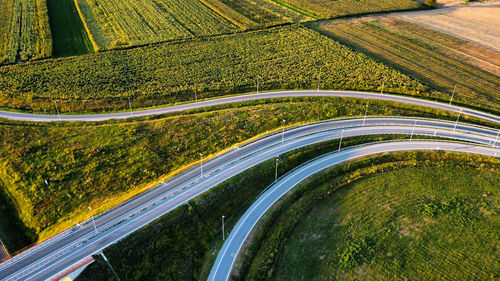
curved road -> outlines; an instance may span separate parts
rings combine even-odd
[[[431,150],[438,149],[447,151],[464,152],[472,153],[497,157],[498,150],[493,148],[460,143],[454,143],[438,141],[414,141],[410,143],[406,142],[390,142],[367,145],[351,148],[338,152],[330,153],[305,164],[287,174],[275,183],[253,203],[236,224],[223,245],[211,270],[208,281],[216,281],[229,280],[232,268],[240,250],[254,226],[270,207],[295,186],[307,178],[327,168],[340,163],[365,156],[386,152],[404,151],[411,150]]]
[[[323,141],[339,138],[342,133],[343,137],[374,134],[393,134],[426,135],[451,138],[474,142],[497,147],[498,132],[488,128],[429,119],[395,118],[355,118],[315,123],[289,129],[282,136],[281,132],[272,134],[240,147],[231,150],[204,163],[204,177],[201,179],[199,169],[195,167],[148,191],[96,217],[97,234],[95,233],[92,223],[84,222],[81,228],[75,227],[59,234],[25,251],[0,265],[0,280],[42,280],[49,279],[60,272],[121,239],[173,209],[224,181],[257,164],[291,150]],[[409,148],[416,142],[408,142]],[[281,142],[284,135],[285,142]]]
[[[151,109],[128,112],[101,114],[65,115],[58,115],[36,114],[25,113],[4,111],[0,111],[0,117],[11,120],[26,121],[48,122],[55,121],[101,121],[115,119],[124,119],[134,117],[140,117],[170,113],[212,106],[239,102],[273,98],[296,97],[322,97],[326,96],[335,97],[346,97],[368,99],[372,99],[397,102],[439,109],[460,113],[495,122],[500,123],[500,117],[479,111],[438,102],[404,96],[375,93],[351,91],[332,91],[322,90],[318,91],[308,90],[298,90],[296,91],[284,91],[260,93],[234,96],[212,99],[198,102]]]

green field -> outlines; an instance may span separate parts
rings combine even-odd
[[[47,3],[52,34],[53,42],[53,55],[57,57],[86,54],[94,51],[92,44],[89,39],[87,32],[81,20],[78,12],[73,1],[63,0],[48,0]]]
[[[141,45],[183,38],[188,38],[211,35],[237,32],[238,28],[203,4],[199,1],[156,0],[157,1],[141,0],[75,0],[81,13],[92,39],[99,50],[120,47]]]
[[[127,101],[130,96],[133,108],[138,108],[194,100],[196,87],[199,99],[230,94],[255,91],[258,79],[261,90],[276,89],[316,89],[320,77],[322,88],[370,90],[380,91],[385,80],[384,91],[447,100],[448,95],[433,91],[419,82],[358,52],[352,50],[326,37],[299,25],[293,25],[213,38],[193,40],[132,49],[92,54],[0,68],[0,107],[5,107],[56,113],[53,100],[57,100],[60,112],[100,111],[122,109],[128,109]]]
[[[402,10],[419,9],[423,8],[423,5],[416,1],[408,0],[384,0],[380,1],[376,0],[302,0],[276,0],[276,2],[282,2],[299,9],[304,10],[317,16],[326,19],[347,16],[364,14],[382,12]]]
[[[452,94],[456,85],[454,101],[458,103],[480,107],[487,106],[491,111],[500,112],[500,77],[498,73],[488,72],[488,65],[500,62],[500,54],[484,47],[473,44],[461,39],[405,21],[390,17],[371,17],[371,18],[347,20],[334,20],[330,22],[325,22],[313,26],[322,32],[332,37],[374,57],[439,90]]]
[[[44,58],[51,56],[52,52],[52,42],[48,18],[46,1],[42,0],[0,0],[0,65],[6,63],[10,64],[20,61],[26,61]]]
[[[191,201],[188,206],[184,205],[160,218],[146,227],[105,250],[106,255],[121,278],[125,280],[206,280],[209,271],[222,244],[220,216],[226,215],[226,230],[228,234],[238,219],[251,204],[259,193],[274,180],[274,159],[260,164],[216,187],[211,191]],[[458,161],[460,165],[472,160],[481,165],[489,167],[499,163],[477,157],[468,158],[463,156],[443,154],[436,157],[429,154],[407,154],[389,155],[363,160],[336,168],[336,172],[345,180],[351,181],[371,174],[415,166],[427,168],[439,165],[457,165],[452,161]],[[290,152],[280,156],[282,161],[278,172],[280,176],[305,161],[337,148],[339,141],[330,141]],[[77,280],[109,280],[113,278],[106,265],[97,257],[98,262],[91,265]],[[383,139],[377,136],[350,138],[345,139],[346,146]],[[170,262],[165,265],[165,258]]]
[[[272,211],[264,225],[259,230],[246,268],[236,280],[498,280],[500,271],[499,250],[500,233],[499,200],[500,164],[497,159],[490,158],[491,163],[482,163],[473,159],[451,162],[435,154],[426,159],[416,154],[408,159],[414,159],[396,170],[385,164],[359,170],[353,175],[343,174],[334,170],[300,187],[298,192]],[[359,176],[367,172],[374,175]],[[353,183],[345,185],[347,179]],[[379,168],[379,173],[373,174]]]
[[[66,123],[62,124],[43,124],[1,122],[0,127],[0,179],[17,209],[19,219],[41,240],[54,233],[72,225],[68,220],[81,221],[88,218],[87,206],[92,205],[96,212],[102,212],[148,187],[162,177],[199,160],[198,152],[208,156],[262,133],[280,128],[282,119],[286,119],[289,125],[341,117],[364,115],[366,101],[335,98],[305,98],[292,99],[265,100],[240,104],[236,107],[228,106],[210,110],[204,109],[197,113],[176,115],[152,120],[99,124]],[[449,115],[440,111],[398,105],[393,103],[371,101],[369,115],[393,115],[428,116],[439,115],[452,120],[456,119],[455,114]]]

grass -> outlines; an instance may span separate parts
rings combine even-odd
[[[392,280],[396,279],[425,280],[496,280],[500,266],[498,259],[498,201],[499,161],[495,158],[478,158],[465,155],[411,153],[392,163],[370,159],[364,167],[355,162],[344,168],[337,167],[303,184],[285,200],[275,207],[260,224],[246,256],[240,264],[239,275],[233,275],[235,280]],[[355,170],[352,174],[345,171]]]
[[[372,56],[443,92],[453,93],[456,85],[454,102],[478,107],[485,106],[497,113],[500,109],[500,96],[498,90],[500,86],[500,76],[486,71],[480,68],[481,65],[488,66],[493,58],[500,62],[500,56],[487,49],[430,29],[395,18],[372,18],[367,19],[339,20],[321,23],[316,27],[319,31],[332,37]]]
[[[52,53],[52,41],[48,19],[46,2],[43,0],[0,0],[0,65],[5,64],[11,64],[20,61],[27,61],[50,57]]]
[[[61,0],[47,0],[48,9],[53,41],[53,54],[55,57],[59,57],[92,53],[94,49],[91,42],[88,37],[87,32],[81,20],[78,12],[73,1]]]
[[[274,161],[270,160],[256,166],[221,184],[210,191],[169,213],[142,229],[106,249],[105,253],[120,277],[126,280],[206,280],[209,272],[219,249],[222,245],[221,236],[221,215],[226,214],[226,230],[228,234],[238,219],[256,198],[258,194],[270,184],[274,177]],[[330,141],[285,153],[279,157],[283,160],[279,168],[279,176],[301,163],[338,147],[338,141]],[[406,154],[398,157],[386,156],[376,160],[362,161],[356,165],[346,166],[341,170],[346,178],[360,176],[357,170],[362,168],[370,170],[369,174],[380,170],[382,165],[393,167],[412,166],[412,154]],[[104,265],[99,262],[90,266],[77,280],[108,280],[113,278]],[[369,137],[347,138],[344,144],[348,146],[364,142],[383,139],[389,137],[371,136]],[[421,156],[420,160],[432,161],[433,164],[441,160],[451,161],[456,158],[445,156],[435,157],[428,155]],[[164,259],[170,260],[166,266]],[[433,166],[429,162],[425,166]],[[373,167],[375,161],[378,166]]]
[[[143,45],[177,39],[236,32],[238,28],[203,4],[201,1],[149,0],[75,0],[92,37],[99,50],[113,49],[119,47]]]
[[[294,98],[242,103],[236,106],[210,110],[205,109],[188,114],[172,115],[162,118],[131,122],[127,121],[111,123],[62,123],[58,124],[5,122],[0,123],[0,178],[14,201],[21,221],[41,240],[70,226],[69,219],[80,221],[88,218],[87,206],[92,205],[96,212],[102,212],[149,187],[164,175],[170,174],[199,160],[198,152],[209,156],[255,136],[281,127],[280,120],[285,119],[289,125],[346,116],[361,116],[365,110],[365,101],[352,99],[330,98]],[[455,115],[411,106],[399,108],[397,104],[371,101],[369,115],[396,115],[427,116],[439,115],[449,119],[456,119]]]
[[[277,2],[283,2],[289,5],[306,11],[313,14],[318,17],[326,19],[347,16],[380,12],[400,10],[420,9],[424,6],[416,1],[406,0],[382,0],[384,1],[368,0],[357,1],[351,0],[327,0],[323,1],[315,0],[277,0]]]
[[[146,107],[195,100],[195,89],[199,98],[205,98],[254,91],[258,80],[261,90],[278,89],[317,89],[318,78],[321,78],[321,87],[329,89],[350,89],[380,91],[384,80],[384,91],[440,99],[448,99],[448,95],[433,91],[419,82],[358,52],[352,50],[301,25],[292,25],[232,35],[156,45],[147,47],[92,54],[0,68],[0,107],[4,107],[56,113],[53,100],[57,100],[59,111],[66,112],[99,111],[127,109],[129,96],[133,108]]]

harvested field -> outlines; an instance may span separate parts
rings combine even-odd
[[[48,18],[46,1],[40,0],[0,0],[0,64],[7,63],[13,63],[17,61],[25,61],[49,57],[52,53],[52,41]]]
[[[380,60],[438,89],[452,94],[456,86],[454,101],[460,103],[479,107],[486,106],[495,111],[500,110],[500,53],[492,50],[434,30],[393,17],[369,17],[360,19],[344,20],[335,20],[315,25],[320,31],[357,49],[370,54]]]
[[[415,9],[423,8],[423,5],[415,1],[409,0],[361,0],[357,1],[355,0],[279,0],[278,2],[283,2],[287,4],[309,12],[319,17],[328,19],[332,18],[345,16],[388,11]]]
[[[183,38],[187,38],[234,32],[240,29],[213,11],[199,1],[153,0],[155,1],[145,0],[74,0],[83,18],[86,27],[94,44],[100,49],[112,49],[118,47],[134,46]]]
[[[486,46],[500,52],[500,30],[499,26],[500,18],[500,1],[496,0],[494,1],[468,3],[468,5],[452,6],[431,11],[412,13],[402,13],[398,16],[403,19],[437,30]]]

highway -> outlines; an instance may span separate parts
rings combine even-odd
[[[386,152],[428,150],[433,150],[437,149],[447,151],[464,152],[499,157],[497,149],[468,144],[437,141],[425,141],[403,142],[390,142],[367,145],[346,149],[342,151],[327,154],[303,165],[287,174],[281,178],[276,182],[254,202],[238,221],[224,243],[211,270],[208,281],[218,281],[229,280],[232,268],[240,250],[243,244],[255,225],[259,220],[272,205],[295,186],[307,178],[318,172],[334,165],[354,159],[370,155]]]
[[[437,102],[404,96],[377,93],[350,91],[333,91],[321,90],[317,91],[311,90],[299,90],[295,91],[281,91],[241,95],[210,99],[203,101],[170,106],[151,109],[126,112],[99,114],[65,115],[33,114],[27,113],[4,111],[0,111],[0,117],[11,120],[44,122],[61,121],[101,121],[115,119],[125,119],[135,117],[141,117],[178,112],[218,105],[257,100],[261,99],[295,97],[347,97],[354,98],[371,99],[396,102],[432,108],[440,109],[463,114],[495,122],[500,123],[500,117],[494,115],[471,109]]]
[[[423,135],[452,138],[498,147],[498,131],[487,128],[437,120],[393,117],[390,118],[357,118],[334,120],[309,124],[288,129],[284,134],[280,132],[268,135],[247,144],[235,148],[204,163],[204,178],[200,177],[199,167],[194,167],[151,190],[140,195],[96,217],[97,234],[89,221],[83,222],[81,227],[75,227],[65,231],[23,252],[0,265],[0,280],[47,280],[91,255],[96,253],[163,215],[213,187],[253,166],[291,150],[323,141],[344,137],[375,134],[405,134],[411,136]],[[407,142],[410,149],[418,142]]]

